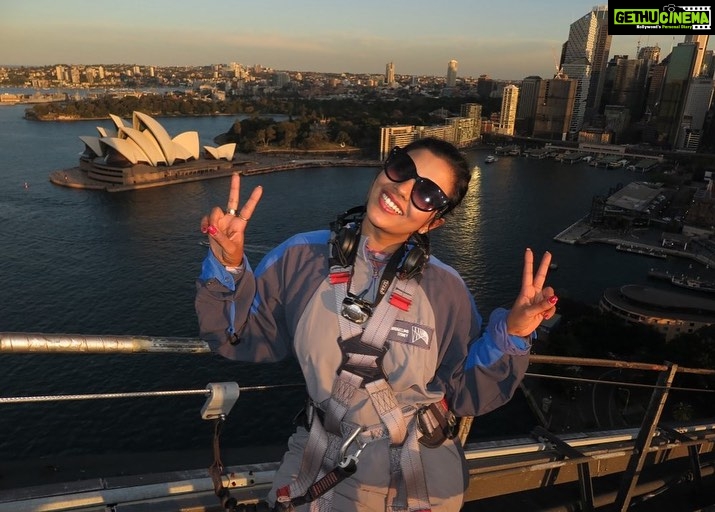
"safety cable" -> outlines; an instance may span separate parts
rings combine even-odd
[[[627,387],[634,387],[652,389],[667,389],[671,391],[683,391],[696,392],[711,393],[715,392],[715,389],[709,389],[691,388],[671,386],[660,386],[653,384],[641,384],[628,382],[608,380],[591,379],[587,378],[540,374],[527,372],[524,376],[549,379],[599,384],[608,384],[619,385]]]

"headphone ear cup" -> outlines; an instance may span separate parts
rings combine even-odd
[[[335,248],[338,252],[337,256],[342,266],[347,266],[353,261],[353,253],[357,246],[356,241],[356,231],[344,225],[338,232],[336,238]]]
[[[400,270],[400,275],[402,279],[409,279],[419,275],[429,259],[429,255],[421,245],[416,245],[410,249],[404,260]]]

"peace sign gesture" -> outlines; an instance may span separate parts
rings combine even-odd
[[[209,214],[201,218],[201,231],[208,234],[211,250],[215,256],[223,265],[233,267],[240,265],[243,261],[245,232],[248,223],[262,195],[262,186],[255,187],[246,203],[239,210],[240,174],[234,173],[231,178],[228,203],[225,211],[218,207],[214,207]]]
[[[544,287],[545,282],[551,260],[550,252],[545,252],[535,275],[533,271],[534,254],[528,247],[525,252],[521,290],[507,317],[507,330],[508,334],[526,337],[531,334],[543,320],[554,316],[556,309],[555,305],[558,300],[552,287]]]

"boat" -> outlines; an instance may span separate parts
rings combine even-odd
[[[692,276],[685,274],[676,275],[668,271],[662,271],[651,268],[648,273],[648,276],[652,278],[666,281],[675,286],[701,292],[711,293],[715,293],[715,281],[703,279],[698,276]]]
[[[497,161],[498,161],[498,157],[494,155],[488,155],[485,159],[485,163],[493,163]]]
[[[673,285],[685,288],[692,290],[711,293],[715,293],[715,281],[709,281],[696,277],[682,275],[680,276],[672,276],[670,280]]]
[[[696,498],[699,505],[715,505],[715,418],[675,422],[666,420],[663,414],[672,386],[682,374],[715,376],[715,370],[687,368],[676,365],[552,356],[532,354],[530,363],[538,365],[538,371],[528,371],[520,388],[536,414],[539,423],[530,433],[501,439],[469,441],[473,417],[460,418],[455,433],[463,447],[469,475],[463,511],[490,510],[509,510],[517,502],[523,510],[629,510],[633,512],[668,510],[706,510],[683,507]],[[257,504],[264,500],[270,488],[284,447],[276,452],[267,449],[248,462],[234,458],[239,452],[221,453],[220,432],[225,422],[242,420],[230,414],[240,395],[256,389],[242,388],[235,382],[212,382],[203,389],[125,392],[107,394],[3,397],[2,403],[23,403],[71,400],[95,400],[198,395],[205,400],[195,421],[213,423],[213,437],[207,436],[205,450],[183,454],[181,467],[151,472],[157,461],[150,456],[134,462],[137,470],[129,473],[115,454],[104,459],[104,467],[83,458],[77,471],[52,466],[50,457],[35,463],[44,466],[19,465],[29,484],[8,486],[18,475],[5,463],[0,484],[0,512],[145,510],[160,511],[192,510],[213,511],[262,510]],[[127,336],[0,333],[0,353],[95,354],[130,357],[139,353],[211,354],[207,344],[195,339]],[[553,388],[537,385],[554,365],[560,380],[572,380],[579,386],[591,381],[593,403],[553,394]],[[575,418],[591,411],[598,413],[602,418],[636,416],[631,423],[592,430],[569,430]],[[609,383],[622,395],[629,370],[638,375],[633,393],[641,389],[648,407],[629,407],[614,402]],[[608,399],[597,404],[596,383]],[[618,371],[612,382],[604,379],[606,374]]]
[[[664,252],[652,247],[644,247],[635,245],[627,244],[616,244],[616,250],[626,252],[642,255],[663,259],[664,259],[668,256]]]

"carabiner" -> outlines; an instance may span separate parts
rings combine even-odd
[[[349,466],[351,462],[355,465],[357,464],[359,456],[367,444],[359,440],[358,437],[363,431],[363,427],[358,426],[343,443],[340,450],[341,461],[338,465],[342,468],[345,468]],[[347,455],[347,451],[353,442],[355,442],[358,448],[354,454]]]

